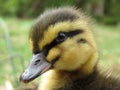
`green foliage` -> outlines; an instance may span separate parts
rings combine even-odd
[[[35,17],[39,15],[40,13],[46,9],[53,8],[53,7],[68,6],[68,5],[70,6],[74,6],[78,8],[82,8],[86,10],[84,11],[88,11],[93,15],[95,15],[100,18],[100,22],[101,21],[108,24],[110,20],[110,24],[114,23],[118,23],[120,20],[119,15],[120,17],[120,11],[119,13],[120,4],[119,6],[120,0],[100,0],[102,1],[98,0],[33,0],[35,1],[31,0],[0,0],[0,15],[5,16],[15,16],[20,18]],[[96,15],[96,13],[99,13],[96,11],[101,11],[102,9],[102,13],[100,13]],[[103,17],[107,18],[104,20],[102,20]],[[101,8],[101,3],[103,4]],[[100,15],[104,14],[103,15],[103,16]],[[98,10],[95,9],[97,8]],[[116,19],[117,16],[117,21]]]

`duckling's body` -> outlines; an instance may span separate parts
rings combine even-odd
[[[25,71],[21,76],[21,80],[24,82],[28,82],[39,76],[40,74],[44,73],[41,78],[42,79],[40,85],[39,90],[120,90],[120,81],[118,78],[114,77],[111,74],[111,70],[109,73],[105,74],[99,70],[98,69],[98,64],[97,66],[98,60],[98,52],[95,40],[92,31],[90,19],[84,14],[82,12],[71,7],[63,7],[65,8],[60,8],[47,11],[40,16],[37,20],[35,25],[34,25],[32,30],[30,34],[30,40],[33,54],[34,54],[32,59],[28,67]]]

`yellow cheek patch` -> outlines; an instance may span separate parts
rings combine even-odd
[[[52,60],[58,56],[60,56],[61,52],[61,49],[57,48],[59,47],[54,47],[56,48],[51,49],[48,54],[46,58],[47,60],[51,62]]]
[[[77,29],[81,29],[86,30],[87,28],[87,22],[86,24],[83,20],[81,24],[81,20],[75,20],[77,21],[69,22],[71,21],[61,22],[54,25],[52,25],[48,28],[49,29],[45,31],[44,34],[43,40],[39,41],[39,48],[42,49],[43,49],[44,46],[52,42],[57,36],[60,31],[67,32]]]

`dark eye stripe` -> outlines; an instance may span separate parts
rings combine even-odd
[[[61,42],[57,42],[56,39],[56,37],[51,43],[46,45],[43,49],[43,51],[46,57],[50,49],[57,45],[58,44],[63,43]],[[72,38],[72,37],[77,35],[83,33],[83,30],[78,29],[73,31],[68,32],[64,32],[67,36],[67,38]]]
[[[68,37],[72,37],[78,34],[83,33],[83,30],[77,29],[76,30],[68,32],[66,32],[68,36]]]

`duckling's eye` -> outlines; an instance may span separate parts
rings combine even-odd
[[[65,32],[60,32],[57,37],[56,39],[56,43],[57,41],[58,43],[64,41],[67,37],[67,36]]]

